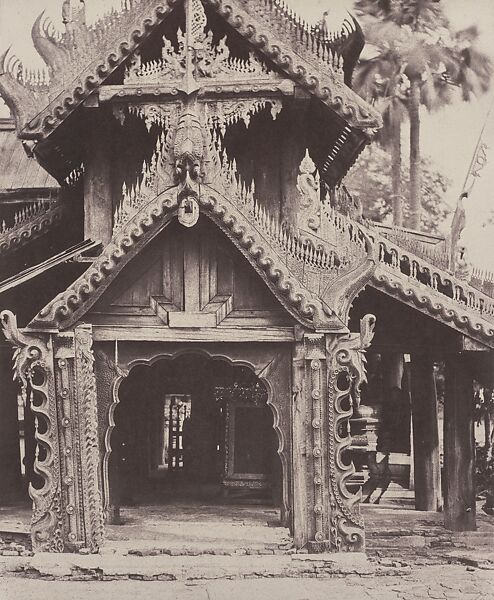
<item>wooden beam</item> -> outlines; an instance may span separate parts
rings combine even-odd
[[[136,327],[126,326],[105,326],[93,325],[93,336],[95,341],[141,341],[184,342],[265,342],[271,343],[278,342],[292,343],[294,339],[294,330],[290,327],[267,327],[257,328],[220,326],[209,328],[170,328],[163,326],[141,326]]]
[[[291,96],[295,93],[296,86],[294,82],[285,78],[274,79],[268,75],[267,77],[254,78],[245,83],[226,79],[201,80],[201,86],[198,91],[199,98],[207,95],[216,96],[220,88],[222,95],[229,94],[235,98],[242,94],[250,97],[255,93],[270,97]],[[144,84],[104,85],[97,91],[99,103],[112,102],[121,102],[136,99],[140,101],[151,98],[155,102],[170,99],[176,101],[178,92],[182,98],[185,92],[183,80],[176,80],[164,85]]]
[[[426,354],[414,354],[411,358],[411,383],[413,434],[414,482],[415,492],[415,509],[425,511],[438,511],[442,506],[441,481],[439,453],[439,440],[437,406],[436,389],[433,370],[433,360]]]
[[[48,187],[44,188],[20,188],[4,189],[0,190],[0,199],[2,205],[9,204],[23,204],[31,202],[36,202],[40,200],[47,202],[55,202],[59,200],[60,190],[58,187]]]
[[[449,357],[446,362],[446,390],[444,412],[444,465],[445,487],[445,528],[455,531],[472,531],[476,529],[475,478],[475,450],[473,413],[474,405],[472,374],[467,363],[468,355],[459,353]]]
[[[27,269],[1,282],[0,283],[0,294],[8,290],[16,287],[60,264],[66,262],[79,256],[83,253],[97,247],[101,243],[90,240],[86,240],[50,258],[45,261]]]
[[[112,237],[113,219],[112,190],[111,179],[111,161],[109,124],[103,115],[87,113],[88,129],[84,161],[85,168],[84,177],[84,231],[85,237],[99,240],[106,246]]]

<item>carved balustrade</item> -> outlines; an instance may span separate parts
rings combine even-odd
[[[45,202],[41,200],[32,203],[20,209],[14,214],[13,223],[8,224],[3,220],[0,227],[0,254],[14,250],[42,234],[57,224],[61,221],[65,210],[63,203],[56,201]]]
[[[465,282],[458,279],[446,271],[415,255],[408,251],[401,248],[388,239],[381,236],[374,230],[369,230],[369,237],[375,242],[378,247],[379,266],[400,276],[405,276],[410,283],[440,295],[453,303],[474,311],[490,322],[494,322],[494,300],[490,297]]]

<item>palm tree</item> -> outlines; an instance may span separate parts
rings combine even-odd
[[[448,22],[436,0],[358,0],[355,7],[363,17],[364,27],[368,41],[375,47],[376,55],[371,62],[373,69],[366,63],[356,78],[362,92],[371,100],[372,76],[388,77],[386,86],[378,81],[372,92],[375,97],[387,99],[394,108],[398,103],[406,108],[410,127],[410,206],[408,227],[419,230],[421,217],[420,126],[420,105],[429,110],[434,110],[455,100],[454,86],[461,88],[463,100],[470,99],[471,95],[485,92],[489,87],[492,71],[490,59],[476,50],[474,45],[478,32],[472,28],[453,34],[448,29]],[[398,121],[400,132],[404,114],[392,111],[390,122],[393,161],[401,165],[401,148],[398,143]],[[397,203],[397,213],[393,220],[397,225],[402,223],[402,208]],[[393,184],[393,196],[397,199],[398,184]],[[389,94],[383,96],[381,89]]]
[[[401,146],[401,126],[407,115],[406,96],[403,84],[403,73],[400,55],[392,42],[377,46],[381,38],[374,40],[371,36],[369,46],[377,49],[371,54],[364,54],[361,58],[361,62],[354,78],[354,85],[358,92],[373,104],[381,113],[383,117],[383,127],[379,134],[378,139],[382,146],[390,150],[392,158],[391,168],[393,224],[403,226],[403,200],[401,180],[402,155]],[[370,34],[378,32],[374,28]]]

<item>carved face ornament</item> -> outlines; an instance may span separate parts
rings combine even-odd
[[[175,166],[175,176],[179,187],[178,196],[178,219],[181,224],[187,227],[191,227],[196,224],[199,217],[199,205],[198,201],[202,176],[202,164],[204,157],[204,145],[203,130],[198,115],[191,111],[186,113],[181,116],[177,129],[174,146]]]

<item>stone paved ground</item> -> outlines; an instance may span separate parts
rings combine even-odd
[[[457,565],[413,567],[411,574],[399,576],[358,576],[352,575],[340,578],[308,579],[266,579],[202,581],[188,584],[180,582],[116,581],[91,582],[69,581],[50,581],[7,576],[0,579],[0,600],[110,600],[114,598],[120,600],[325,600],[333,599],[348,600],[494,600],[494,570],[478,569]]]

